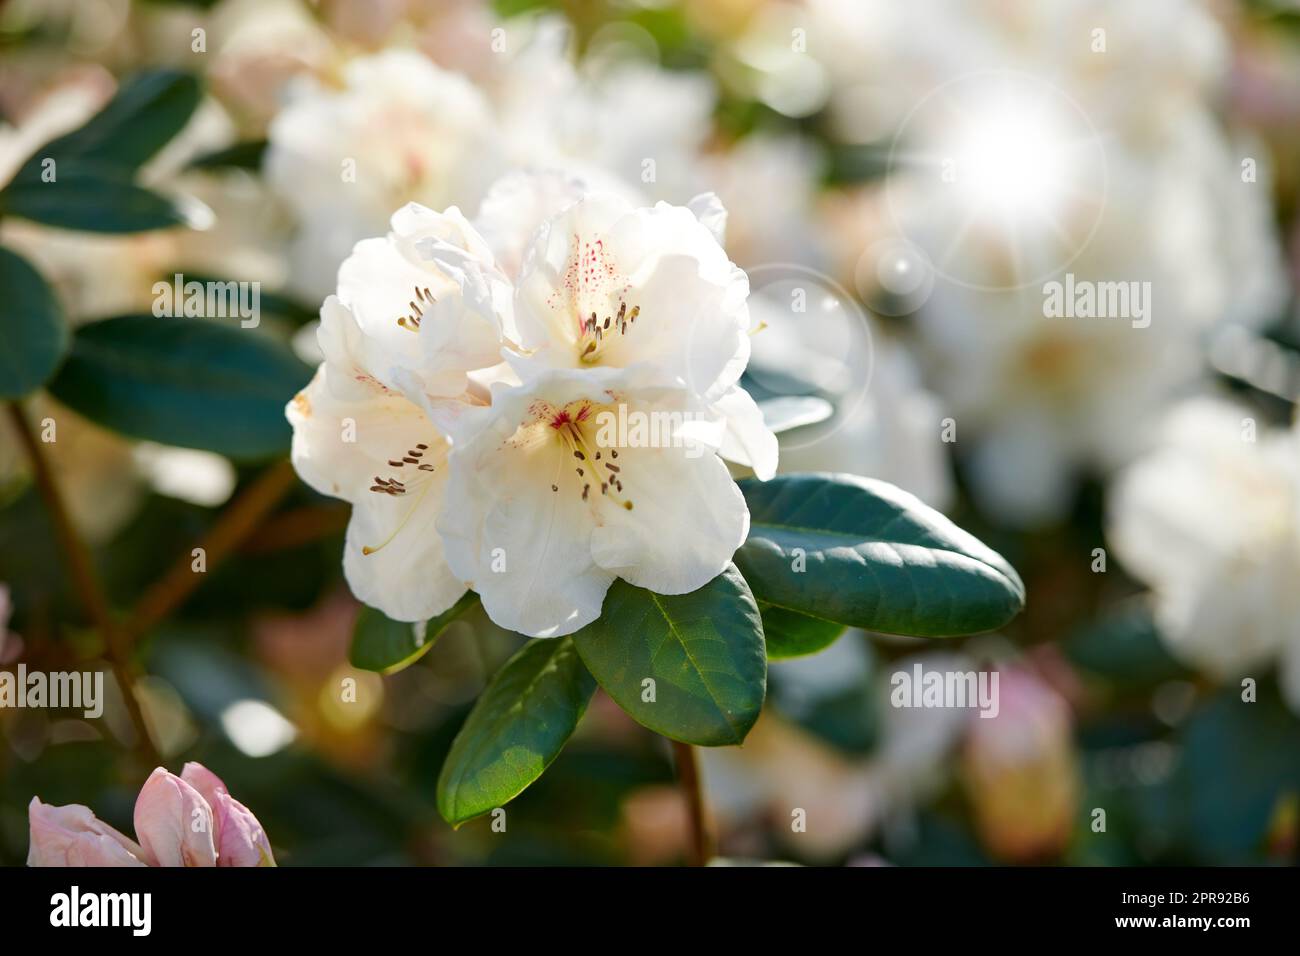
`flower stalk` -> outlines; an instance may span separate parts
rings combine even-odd
[[[32,467],[33,477],[51,520],[55,534],[66,557],[75,589],[86,613],[101,636],[105,653],[119,687],[137,738],[137,748],[142,758],[155,765],[160,760],[136,695],[131,652],[131,639],[115,622],[88,548],[77,534],[47,460],[19,402],[9,402],[7,411]]]
[[[702,786],[695,752],[691,745],[670,739],[677,775],[678,783],[687,806],[690,830],[687,861],[692,866],[705,866],[713,855],[712,838],[707,825]]]

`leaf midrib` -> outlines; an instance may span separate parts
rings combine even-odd
[[[717,692],[692,654],[685,640],[655,592],[647,590],[655,606],[668,625],[670,634],[676,639],[687,659],[699,677],[709,695],[709,701],[715,708],[734,735],[740,736],[740,729],[722,706],[717,696]]]

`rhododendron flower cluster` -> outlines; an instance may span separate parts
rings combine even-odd
[[[695,591],[723,571],[748,533],[749,512],[723,458],[770,478],[776,469],[777,441],[739,381],[749,357],[748,280],[720,245],[725,214],[715,196],[702,196],[687,206],[636,207],[621,196],[589,193],[580,183],[552,173],[516,173],[491,190],[475,223],[454,207],[440,213],[411,203],[394,214],[389,236],[361,241],[339,270],[338,291],[322,306],[319,342],[324,359],[312,382],[289,405],[295,467],[313,488],[353,504],[344,557],[346,577],[356,596],[398,621],[420,621],[444,612],[472,588],[496,624],[539,638],[568,634],[599,617],[605,592],[616,577],[665,595]]]

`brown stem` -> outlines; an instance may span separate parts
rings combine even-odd
[[[347,524],[349,516],[349,507],[329,505],[306,505],[277,515],[267,521],[239,547],[242,554],[266,554],[303,546],[343,531]]]
[[[211,571],[250,535],[293,485],[295,478],[294,470],[288,461],[280,461],[266,470],[223,512],[197,546],[204,550],[206,571]],[[202,581],[204,577],[192,569],[192,551],[184,553],[168,572],[141,597],[127,631],[132,641],[145,634],[181,606]]]
[[[707,827],[701,782],[694,749],[691,745],[672,740],[671,744],[679,785],[687,805],[690,828],[690,844],[687,862],[693,866],[705,866],[712,856],[712,841]]]
[[[28,422],[20,403],[9,402],[8,412],[19,439],[31,463],[34,479],[47,509],[56,536],[67,559],[75,588],[85,611],[101,635],[106,656],[122,693],[125,705],[137,736],[137,745],[143,757],[153,764],[160,762],[137,698],[130,654],[131,640],[115,623],[88,549],[77,534],[43,450]]]

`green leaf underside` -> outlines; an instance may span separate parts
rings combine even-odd
[[[46,182],[22,173],[0,194],[0,207],[4,212],[46,225],[73,230],[107,233],[128,233],[170,228],[186,224],[186,216],[173,201],[134,183],[129,172],[90,165],[83,161],[71,160],[58,163],[55,181]]]
[[[502,667],[480,696],[454,741],[437,781],[438,812],[454,826],[506,804],[539,778],[563,748],[585,711],[597,685],[580,660],[571,637],[531,640]]]
[[[766,657],[761,619],[750,588],[733,565],[704,587],[685,595],[658,595],[617,579],[606,595],[601,617],[572,636],[585,665],[608,694],[635,720],[657,733],[690,744],[716,746],[741,743],[759,715],[766,690]],[[646,700],[645,679],[654,679],[654,701]]]
[[[253,330],[236,329],[203,319],[124,316],[87,325],[77,330],[68,358],[49,388],[62,403],[105,427],[133,437],[216,452],[239,459],[256,460],[286,453],[291,433],[284,415],[284,406],[309,379],[311,371],[280,344]]]
[[[349,658],[353,666],[387,675],[395,673],[415,663],[429,651],[449,625],[478,601],[477,595],[467,591],[451,608],[425,623],[422,642],[416,643],[416,627],[413,623],[395,621],[386,617],[382,612],[367,606],[361,608],[354,627]]]
[[[805,656],[824,650],[838,639],[846,629],[845,625],[818,619],[767,603],[761,599],[756,600],[761,613],[768,660],[779,660]]]
[[[42,386],[55,371],[68,345],[69,334],[59,305],[51,289],[37,271],[23,257],[0,247],[0,340],[0,399],[17,399]]]
[[[758,598],[768,605],[822,620],[887,633],[918,636],[952,636],[998,629],[1023,608],[1025,590],[1017,574],[1002,557],[913,496],[887,483],[850,475],[783,475],[766,482],[749,479],[740,482],[751,513],[751,534],[734,559]]]

